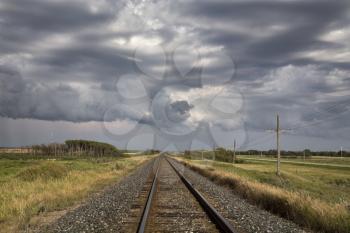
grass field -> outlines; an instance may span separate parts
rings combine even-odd
[[[313,156],[315,157],[306,158],[305,161],[302,157],[294,158],[282,158],[282,163],[292,163],[301,164],[299,163],[313,165],[311,164],[322,166],[332,165],[340,167],[346,167],[350,168],[350,158],[348,157],[343,158],[337,157],[329,157]],[[249,156],[241,156],[240,158],[247,160],[268,161],[276,161],[276,159],[272,157]]]
[[[205,160],[184,160],[189,166],[193,166],[203,174],[208,176],[222,183],[226,182],[230,185],[240,194],[254,203],[283,216],[293,220],[302,225],[318,230],[323,230],[327,232],[350,232],[350,167],[347,167],[350,161],[349,159],[325,158],[317,158],[309,159],[304,162],[299,159],[293,159],[285,160],[282,164],[282,175],[279,177],[275,175],[275,162],[273,158],[250,157],[247,159],[242,156],[239,163],[235,164]]]
[[[61,210],[77,203],[89,194],[98,191],[106,185],[117,180],[131,171],[145,161],[151,158],[151,156],[141,156],[114,158],[101,158],[95,159],[91,158],[47,159],[33,159],[22,155],[12,156],[7,155],[0,157],[0,232],[15,232],[26,227],[32,217],[52,211]]]

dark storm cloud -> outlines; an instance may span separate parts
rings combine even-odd
[[[301,125],[307,124],[312,120],[304,116],[317,115],[320,122],[331,120],[327,114],[316,114],[325,105],[331,105],[340,102],[350,103],[348,99],[344,99],[342,94],[332,100],[321,96],[337,93],[340,86],[346,86],[350,77],[348,72],[350,65],[349,59],[344,62],[336,62],[331,55],[320,61],[299,54],[323,50],[347,50],[348,46],[346,41],[324,41],[319,37],[333,30],[341,29],[349,23],[349,1],[343,1],[255,1],[210,1],[202,2],[192,1],[193,5],[181,8],[190,19],[197,21],[199,25],[216,25],[211,28],[205,27],[205,29],[197,28],[196,32],[203,41],[216,45],[223,45],[235,60],[238,69],[235,78],[235,85],[241,87],[246,98],[246,120],[248,128],[255,130],[263,131],[274,126],[274,115],[279,112],[283,118],[287,118],[285,124],[292,127],[295,122]],[[285,76],[302,76],[298,82],[291,82],[292,87],[279,84],[281,91],[276,93],[276,89],[266,89],[263,93],[259,93],[260,87],[266,85],[267,80],[263,78],[271,72],[280,68],[289,66],[291,64],[301,68],[314,63],[313,69],[306,68],[302,71],[291,70],[287,72],[274,75],[274,79],[279,79]],[[334,86],[329,83],[332,75],[328,74],[337,68],[344,69],[347,74],[343,78],[335,76],[340,82]],[[336,128],[340,128],[345,124],[340,117],[338,122],[331,124]],[[322,103],[318,103],[317,98],[325,98]],[[324,123],[323,127],[330,128],[330,123]],[[317,75],[304,75],[304,73],[317,73]],[[333,111],[328,114],[334,116],[338,114]],[[347,109],[343,109],[342,113],[346,114]],[[328,132],[323,134],[328,136]]]
[[[345,47],[341,44],[322,41],[317,37],[326,31],[348,22],[349,2],[345,1],[290,1],[286,2],[276,1],[266,1],[268,2],[256,1],[239,2],[231,1],[210,1],[202,2],[196,2],[190,7],[185,7],[184,11],[189,17],[200,20],[205,19],[208,23],[221,22],[228,27],[226,30],[218,30],[214,28],[209,30],[204,31],[199,29],[198,32],[205,41],[220,45],[225,45],[233,54],[240,63],[245,66],[280,66],[285,64],[298,63],[298,59],[291,56],[297,52],[325,48],[334,48]],[[247,34],[229,31],[230,25],[234,26],[237,25],[251,29],[251,34]],[[316,61],[309,60],[302,64],[309,64]],[[278,27],[274,31],[273,27]]]
[[[32,0],[6,0],[1,2],[0,13],[0,28],[1,32],[0,37],[0,51],[5,52],[17,51],[31,49],[27,43],[43,40],[46,36],[59,33],[70,32],[76,30],[81,30],[90,27],[96,27],[97,25],[112,19],[115,15],[115,11],[106,11],[95,13],[90,10],[87,4],[83,4],[83,2],[67,1],[54,1]]]
[[[200,16],[214,20],[230,20],[231,23],[238,21],[238,23],[246,23],[247,25],[256,26],[277,25],[283,23],[290,25],[296,24],[313,23],[319,24],[315,21],[320,20],[321,22],[328,21],[333,19],[338,21],[343,19],[343,15],[350,4],[346,1],[276,1],[247,1],[243,2],[239,1],[200,1],[202,4],[196,4],[199,2],[193,2],[192,7],[186,7],[185,12],[195,16]]]
[[[58,121],[62,120],[74,122],[99,121],[113,121],[117,119],[124,119],[140,121],[150,123],[147,119],[141,119],[143,113],[135,111],[123,105],[114,105],[120,101],[114,92],[106,92],[96,87],[86,87],[82,90],[76,89],[71,86],[62,83],[54,84],[49,84],[24,80],[16,70],[10,67],[0,66],[0,105],[1,107],[0,116],[14,118],[31,118],[43,120]]]
[[[192,106],[186,101],[177,101],[171,104],[171,108],[175,111],[181,113],[179,114],[184,114],[190,110],[190,109],[194,107]]]
[[[5,25],[13,27],[19,30],[23,29],[34,30],[38,32],[43,31],[49,31],[54,32],[71,30],[85,26],[94,26],[94,24],[103,22],[112,17],[113,15],[111,11],[99,13],[93,13],[88,7],[88,5],[82,4],[84,2],[64,1],[53,1],[31,0],[6,0],[2,2],[1,18],[5,21]]]
[[[292,129],[291,134],[326,137],[333,135],[335,130],[347,129],[348,123],[345,119],[350,113],[349,105],[350,101],[349,94],[346,90],[349,85],[349,76],[348,72],[337,73],[337,72],[319,69],[315,66],[310,65],[301,67],[291,66],[280,68],[260,78],[261,85],[258,85],[253,89],[247,86],[244,92],[246,104],[245,109],[247,128],[250,130],[263,132],[269,129],[275,128],[275,117],[278,112],[281,116],[282,122],[282,127],[286,129]]]
[[[129,72],[132,68],[131,54],[124,50],[112,48],[100,45],[91,46],[87,45],[75,45],[75,46],[59,49],[49,50],[33,59],[33,63],[39,66],[49,67],[50,71],[54,73],[58,71],[61,76],[61,79],[73,80],[75,79],[74,74],[85,73],[85,77],[102,82],[106,80],[115,80],[117,76]],[[41,71],[39,68],[37,71],[39,75]],[[45,75],[40,74],[46,79]],[[84,81],[80,79],[79,81]]]
[[[192,109],[194,107],[186,101],[182,100],[183,101],[177,101],[170,104],[169,108],[167,108],[167,114],[170,120],[174,121],[172,122],[177,122],[185,120],[190,116],[190,109]]]
[[[183,85],[182,91],[187,92],[197,88],[203,88],[198,81],[204,73],[211,84],[222,77],[234,77],[233,86],[242,91],[246,100],[244,113],[247,124],[251,129],[262,130],[273,126],[275,113],[282,112],[290,124],[294,120],[305,124],[311,121],[310,114],[322,110],[324,106],[339,102],[347,104],[344,87],[349,86],[350,57],[339,53],[349,50],[348,35],[350,18],[348,1],[206,1],[156,2],[116,1],[90,1],[6,0],[0,2],[0,116],[12,118],[29,118],[55,121],[60,120],[76,122],[128,119],[147,124],[153,124],[150,116],[142,117],[143,112],[132,111],[124,105],[116,91],[116,81],[125,75],[135,73],[147,75],[151,81],[142,83],[149,89],[151,103],[164,86]],[[170,60],[162,67],[163,57],[159,51],[144,49],[150,44],[156,44],[168,51],[165,58],[173,57],[174,48],[185,46],[180,53],[181,64],[192,66],[194,62],[190,58],[197,48],[205,48],[201,58],[214,62],[189,72],[186,79],[178,79],[181,75]],[[183,121],[191,117],[192,106],[189,101],[179,99],[168,106],[168,114],[176,121]],[[225,54],[233,58],[235,64],[229,66],[209,52],[220,47]],[[327,39],[322,37],[335,30],[344,31],[344,37]],[[152,78],[159,78],[164,70],[168,80],[152,82]],[[112,106],[118,106],[105,118],[104,113]],[[337,123],[338,128],[342,125],[343,117]],[[236,69],[234,74],[229,73],[232,68]],[[206,119],[216,118],[200,116]],[[224,85],[228,90],[230,85]]]

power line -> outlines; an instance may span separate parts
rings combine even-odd
[[[350,109],[346,109],[346,110],[340,113],[338,113],[338,115],[328,117],[324,119],[309,123],[301,124],[301,122],[300,120],[293,122],[294,126],[291,127],[292,130],[296,130],[310,126],[322,123],[329,120],[338,118],[339,117],[343,114],[349,111]],[[334,104],[331,106],[324,109],[324,112],[318,111],[317,111],[310,115],[308,116],[316,116],[316,114],[325,114],[325,112],[330,113],[331,110],[335,109],[340,106],[342,106],[344,105],[345,107],[349,105],[348,102],[345,101],[341,103]]]
[[[315,122],[313,122],[302,124],[301,120],[295,121],[292,123],[294,125],[289,129],[280,130],[280,133],[286,131],[296,131],[302,129],[320,124],[327,121],[336,119],[340,117],[345,113],[347,113],[350,109],[346,109],[346,110],[336,115],[331,116]],[[250,141],[244,145],[245,148],[252,147],[258,145],[260,145],[265,142],[271,139],[272,136],[268,135],[269,136],[260,137]],[[316,116],[316,114],[325,114],[325,112],[329,113],[333,110],[340,106],[348,106],[348,104],[345,100],[344,102],[335,104],[324,109],[323,108],[323,112],[319,111],[315,112],[308,116]],[[271,130],[269,131],[274,131],[275,133],[275,130]]]
[[[338,118],[342,116],[342,114],[347,113],[350,109],[347,110],[337,115],[326,118],[325,119],[314,122],[309,123],[302,125],[297,126],[293,128],[290,129],[296,131],[297,130],[306,128],[312,126],[316,125],[321,124],[330,120],[333,120]]]
[[[252,147],[257,145],[261,145],[264,141],[265,142],[269,140],[272,139],[273,135],[269,134],[267,135],[266,135],[263,137],[261,137],[251,141],[244,145],[245,148],[249,147],[247,146]]]

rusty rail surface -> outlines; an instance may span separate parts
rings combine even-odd
[[[160,165],[160,161],[156,161],[158,162],[157,167],[157,169],[154,177],[153,180],[151,188],[147,198],[146,204],[143,211],[141,218],[141,219],[138,226],[137,233],[141,233],[145,232],[146,225],[151,207],[153,198],[156,191],[157,184],[158,178],[158,173]]]

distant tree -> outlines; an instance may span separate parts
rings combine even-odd
[[[39,145],[33,145],[32,148],[33,154],[37,155],[52,156],[56,157],[61,156],[91,156],[95,157],[106,156],[117,156],[121,154],[115,146],[105,143],[93,141],[83,140],[68,140],[63,144],[53,143],[46,145],[45,144]]]
[[[228,162],[232,162],[233,151],[225,149],[226,148],[219,147],[217,148],[216,148],[214,152],[215,154],[215,160],[219,161]]]

